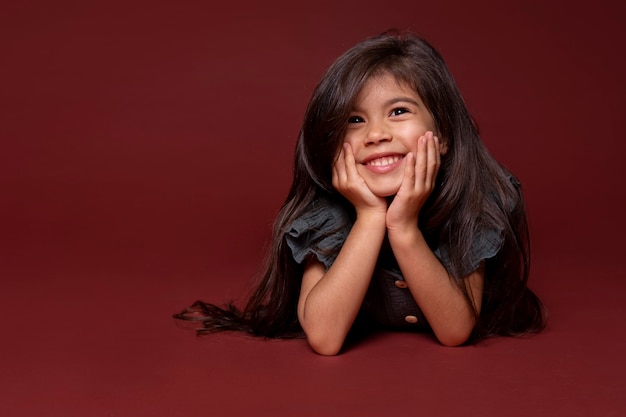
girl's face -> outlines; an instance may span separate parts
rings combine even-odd
[[[392,75],[384,74],[368,80],[357,97],[354,107],[351,112],[344,140],[351,145],[355,158],[358,172],[374,194],[380,197],[388,197],[396,194],[402,181],[405,169],[405,156],[410,152],[416,153],[418,139],[428,131],[435,133],[435,124],[430,113],[417,93],[405,83],[399,83]]]

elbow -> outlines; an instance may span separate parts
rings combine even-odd
[[[468,339],[469,338],[446,338],[444,339],[439,339],[439,341],[443,346],[450,347],[458,347],[463,345]]]
[[[300,322],[308,343],[312,350],[316,353],[323,356],[335,356],[339,354],[342,348],[349,329],[344,329],[335,323],[329,323],[324,321],[320,322],[319,320],[313,321],[307,321],[302,318]]]
[[[446,334],[436,335],[438,340],[443,346],[450,347],[456,347],[464,345],[469,339],[472,333],[472,329],[467,330],[463,329],[453,332],[447,332]]]
[[[338,345],[319,345],[315,344],[315,345],[309,342],[311,347],[314,351],[316,353],[322,356],[335,356],[339,354],[341,350],[341,345],[337,346]]]
[[[334,337],[325,333],[319,334],[315,334],[307,333],[307,340],[309,345],[314,352],[320,355],[325,356],[335,356],[339,354],[343,346],[344,338]]]

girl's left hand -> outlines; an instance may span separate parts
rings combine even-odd
[[[405,170],[402,182],[398,191],[387,211],[386,222],[388,231],[392,233],[396,230],[411,230],[406,227],[416,227],[420,210],[434,189],[438,172],[441,162],[440,146],[439,139],[430,131],[429,131],[418,139],[416,150],[406,155]]]

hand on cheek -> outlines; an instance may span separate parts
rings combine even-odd
[[[348,143],[344,143],[341,151],[333,167],[333,172],[332,181],[334,188],[353,204],[357,213],[366,210],[386,211],[387,206],[386,200],[373,194],[357,170],[357,164],[351,147]]]
[[[395,228],[403,228],[416,225],[419,213],[435,186],[437,175],[441,161],[439,139],[430,131],[418,139],[415,151],[406,155],[404,176],[398,192],[388,210],[387,215],[387,228],[391,230]]]

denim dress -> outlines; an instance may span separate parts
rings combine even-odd
[[[387,239],[385,237],[369,287],[361,308],[360,316],[384,327],[424,330],[430,327],[408,288]],[[349,212],[341,205],[333,202],[329,197],[319,197],[303,215],[295,220],[287,230],[285,241],[290,249],[294,260],[300,265],[309,257],[313,256],[327,268],[330,268],[349,234],[353,221]],[[477,269],[482,261],[496,256],[503,243],[502,232],[497,230],[484,230],[477,234],[470,249],[469,264],[465,276]],[[433,249],[435,255],[447,270],[450,263],[445,244],[442,244]]]

